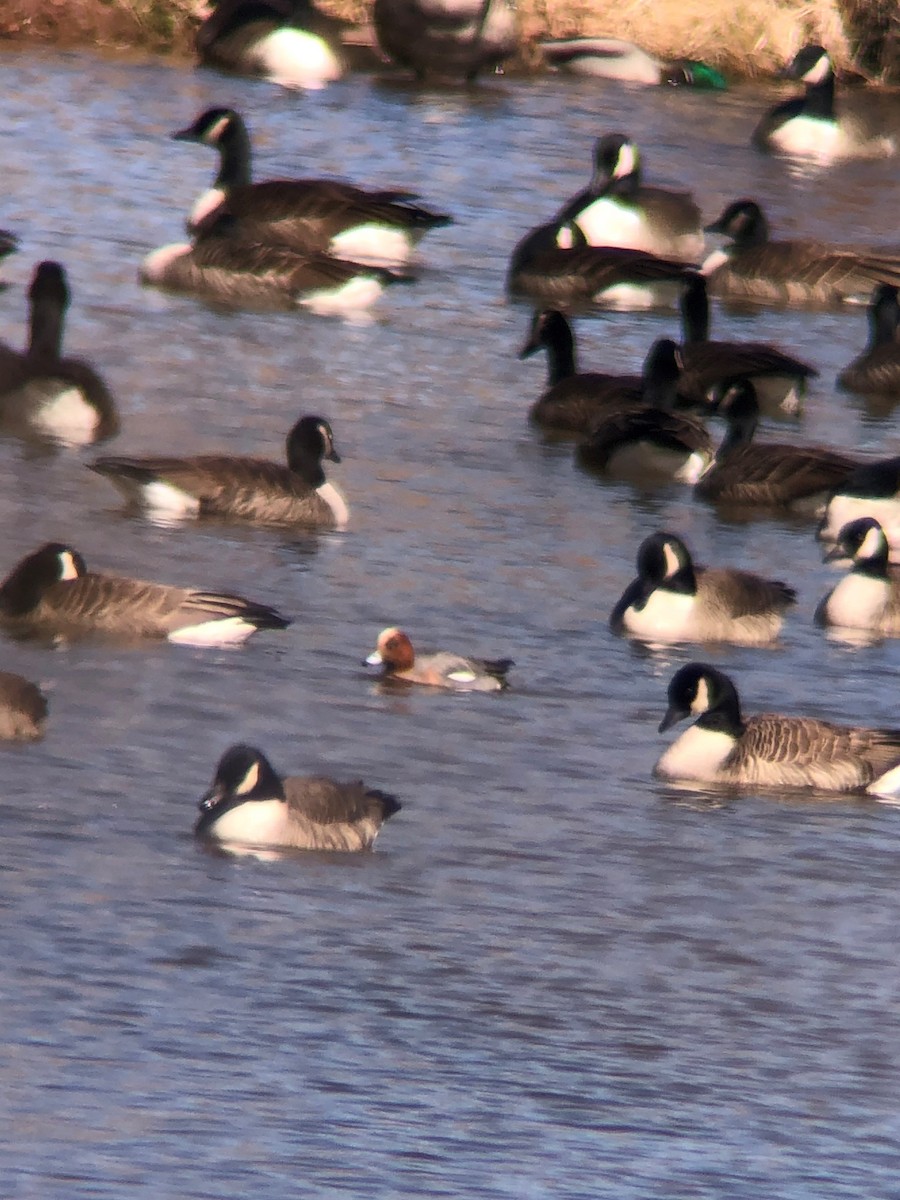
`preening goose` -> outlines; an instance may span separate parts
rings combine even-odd
[[[696,722],[667,749],[655,766],[654,774],[666,780],[779,789],[809,789],[843,792],[866,792],[892,799],[900,788],[900,730],[849,727],[813,718],[766,713],[743,718],[737,691],[729,677],[711,666],[692,662],[675,673],[668,687],[668,709],[659,727],[661,733],[683,719],[696,716]]]
[[[282,179],[252,182],[251,143],[246,123],[234,109],[218,107],[206,110],[189,126],[173,134],[173,139],[207,145],[218,151],[220,164],[213,187],[197,200],[189,217],[189,231],[196,231],[215,212],[225,212],[239,224],[241,236],[248,241],[283,245],[302,252],[324,252],[353,261],[389,267],[406,264],[419,240],[431,229],[450,224],[452,219],[415,203],[410,192],[369,190],[341,182],[322,179]]]
[[[364,851],[371,848],[384,822],[402,808],[394,796],[369,787],[360,781],[340,782],[324,776],[279,776],[263,753],[254,747],[240,743],[227,750],[217,766],[212,785],[199,802],[200,816],[195,825],[195,835],[237,848],[287,848],[330,851]]]
[[[350,512],[342,493],[325,478],[322,461],[340,462],[330,424],[324,418],[304,415],[294,425],[286,438],[286,463],[222,454],[209,454],[183,458],[170,457],[150,458],[103,457],[88,465],[113,483],[129,503],[146,510],[167,522],[186,517],[214,517],[263,524],[285,524],[327,528],[345,528]]]
[[[16,636],[68,640],[94,634],[124,640],[155,638],[194,646],[239,644],[257,630],[286,628],[291,622],[271,607],[231,594],[169,585],[88,571],[84,558],[73,548],[60,543],[48,543],[22,560],[0,585],[0,628]]]
[[[742,198],[728,205],[720,216],[705,228],[707,232],[720,235],[727,241],[723,247],[713,250],[704,262],[702,269],[713,294],[731,301],[756,301],[764,304],[826,306],[844,303],[867,303],[876,284],[883,281],[900,286],[900,252],[873,248],[834,245],[810,239],[779,240],[771,238],[767,219],[757,202]]]
[[[437,687],[457,691],[500,691],[508,686],[507,673],[514,664],[511,659],[487,660],[470,657],[447,651],[416,654],[408,635],[394,626],[380,631],[375,650],[365,659],[366,665],[379,665],[383,667],[382,677],[386,680]]]
[[[796,591],[783,583],[735,568],[706,568],[695,564],[684,542],[676,534],[661,532],[648,536],[637,550],[637,578],[630,584],[612,611],[610,622],[613,631],[654,643],[683,642],[726,642],[744,645],[762,645],[772,642],[780,632],[786,610],[796,602]]]

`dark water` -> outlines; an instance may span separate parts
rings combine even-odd
[[[695,796],[652,781],[668,676],[697,650],[649,656],[610,636],[605,618],[631,575],[637,542],[660,525],[680,531],[703,559],[744,564],[795,584],[802,599],[775,650],[720,649],[714,659],[736,678],[747,704],[879,724],[897,723],[897,643],[853,650],[825,641],[810,619],[832,576],[803,522],[724,523],[676,487],[647,495],[579,473],[566,445],[545,446],[524,419],[543,382],[543,364],[515,360],[528,313],[504,302],[501,281],[512,242],[585,182],[593,137],[623,127],[643,146],[648,178],[693,188],[709,219],[742,193],[760,197],[779,231],[885,243],[896,238],[897,162],[864,163],[801,177],[746,144],[764,96],[621,91],[572,81],[496,82],[476,94],[417,93],[355,77],[309,97],[156,63],[103,62],[87,56],[5,53],[0,60],[0,223],[19,232],[24,248],[6,265],[0,334],[22,340],[23,288],[37,259],[58,257],[69,269],[74,296],[66,343],[103,369],[122,405],[121,453],[215,448],[278,456],[285,431],[301,411],[329,416],[345,462],[333,471],[351,501],[350,531],[317,538],[213,526],[168,530],[123,517],[111,488],[82,467],[89,453],[38,457],[11,441],[0,444],[1,571],[46,539],[70,540],[98,568],[241,589],[296,615],[294,627],[234,651],[5,646],[2,665],[48,684],[53,718],[43,745],[2,752],[0,1195],[31,1200],[284,1197],[753,1198],[883,1197],[898,1194],[898,811],[868,801]],[[136,264],[151,247],[180,238],[183,213],[214,171],[211,153],[166,139],[210,103],[234,103],[252,124],[260,175],[322,174],[411,188],[458,219],[426,240],[421,281],[386,295],[365,327],[291,314],[226,315],[137,287]],[[284,771],[325,770],[394,790],[406,805],[369,856],[232,860],[207,853],[190,838],[196,803],[222,750],[238,738],[258,742]],[[717,333],[780,341],[821,368],[797,437],[879,453],[897,452],[896,418],[834,391],[834,375],[865,343],[864,313],[715,315]],[[382,626],[403,623],[417,641],[517,660],[508,695],[385,694],[359,664]],[[579,324],[583,363],[632,369],[674,318],[618,315]]]

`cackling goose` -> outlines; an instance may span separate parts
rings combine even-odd
[[[515,6],[510,0],[375,0],[372,15],[376,37],[384,54],[398,65],[412,71],[419,80],[429,77],[472,82],[480,72],[499,68],[501,63],[515,52],[518,40]]]
[[[0,626],[13,635],[67,640],[93,634],[128,640],[157,638],[194,646],[221,646],[241,643],[257,630],[286,628],[291,622],[273,608],[230,594],[173,586],[88,571],[83,557],[69,546],[50,542],[21,561],[0,585]]]
[[[196,835],[233,847],[264,848],[289,848],[332,851],[363,851],[371,848],[383,823],[402,808],[393,795],[370,788],[360,781],[341,782],[325,777],[280,777],[260,750],[240,743],[227,750],[217,766],[212,785],[199,802],[200,816],[193,829]]]
[[[759,418],[759,408],[752,382],[739,380],[726,388],[716,411],[727,421],[727,432],[708,470],[695,486],[695,493],[699,498],[726,505],[772,507],[794,507],[801,510],[820,507],[831,490],[841,484],[860,465],[858,461],[830,448],[777,443],[761,443],[753,440]]]
[[[138,458],[106,457],[89,464],[89,468],[110,479],[129,503],[146,510],[166,522],[189,516],[214,517],[264,524],[286,524],[345,529],[350,511],[341,492],[325,478],[322,461],[340,462],[329,422],[318,416],[302,416],[293,426],[286,439],[286,466],[264,459],[223,455],[200,455],[188,458]]]
[[[728,205],[719,217],[706,227],[706,232],[722,235],[728,244],[711,252],[703,264],[702,270],[714,295],[733,301],[753,301],[776,305],[830,305],[848,302],[866,304],[874,287],[882,281],[900,285],[900,253],[872,248],[833,245],[812,240],[774,240],[770,238],[768,222],[756,201],[741,199]]]
[[[760,149],[789,156],[813,159],[824,164],[847,158],[882,157],[892,154],[895,146],[890,138],[869,135],[846,116],[839,119],[836,114],[834,101],[835,83],[834,71],[829,54],[823,46],[810,43],[799,50],[784,73],[787,78],[802,81],[805,85],[805,94],[780,103],[767,112],[756,126],[752,136],[753,143]]]
[[[817,623],[891,636],[900,636],[900,570],[889,566],[889,547],[883,528],[873,517],[863,517],[850,522],[840,530],[836,546],[826,556],[826,561],[847,557],[852,561],[852,568],[819,604],[816,613]]]
[[[344,69],[340,33],[346,23],[320,11],[311,0],[216,0],[215,6],[197,31],[195,45],[201,64],[245,75],[261,75],[273,82],[289,88],[317,88],[340,77]]]
[[[382,679],[431,686],[458,691],[496,691],[505,689],[508,685],[506,675],[514,664],[511,659],[485,660],[468,657],[445,651],[416,655],[408,635],[395,626],[382,630],[377,639],[376,648],[365,660],[366,664],[384,666]]]
[[[856,392],[900,395],[900,306],[897,286],[882,283],[875,288],[868,308],[869,338],[867,348],[837,375],[837,387]]]
[[[537,228],[525,236],[513,250],[507,274],[507,289],[510,294],[526,296],[545,304],[565,307],[597,305],[620,310],[641,309],[672,304],[688,271],[684,263],[625,247],[590,246],[578,224],[571,223],[550,223]]]
[[[683,288],[681,307],[683,332],[682,355],[684,367],[679,386],[680,395],[702,405],[711,399],[716,386],[740,376],[752,380],[761,409],[795,415],[801,410],[808,379],[820,374],[815,368],[767,344],[751,342],[744,343],[709,340],[709,306],[706,281],[702,274],[693,273]]]
[[[346,183],[321,179],[272,180],[255,183],[251,181],[251,142],[245,122],[235,110],[221,107],[206,110],[191,125],[173,134],[174,139],[207,145],[219,151],[220,167],[212,189],[200,196],[189,217],[189,230],[195,231],[215,212],[224,211],[239,223],[241,234],[246,241],[285,245],[301,252],[320,251],[353,261],[389,267],[406,264],[419,241],[430,229],[451,224],[451,218],[413,203],[414,197],[407,192],[366,190]]]
[[[44,261],[35,268],[29,290],[30,320],[30,337],[27,349],[20,353],[0,344],[0,427],[21,437],[46,438],[66,446],[80,446],[107,439],[117,433],[119,425],[115,402],[104,382],[88,363],[80,359],[64,357],[62,351],[65,313],[70,303],[70,294],[64,269],[58,262]]]
[[[655,643],[682,642],[726,642],[744,645],[763,645],[771,642],[779,635],[786,609],[796,603],[796,592],[785,584],[734,568],[707,568],[695,565],[685,543],[675,534],[660,532],[648,536],[637,550],[637,577],[628,587],[612,611],[609,624],[614,631]]]
[[[766,713],[743,718],[737,692],[730,678],[713,667],[694,662],[679,669],[668,686],[668,709],[659,727],[661,733],[685,718],[698,717],[694,724],[668,748],[655,765],[654,774],[662,779],[710,784],[743,785],[775,789],[810,789],[844,792],[866,792],[892,798],[900,787],[900,730],[848,727],[813,718]]]
[[[555,219],[557,223],[574,222],[579,226],[590,244],[597,246],[624,246],[661,256],[695,262],[703,255],[704,239],[700,209],[688,194],[645,185],[641,181],[640,155],[635,143],[625,135],[617,133],[603,136],[596,141],[594,151],[594,172],[588,187],[566,203]]]
[[[43,737],[48,710],[47,700],[37,685],[17,674],[0,671],[0,739],[19,741],[35,741]]]

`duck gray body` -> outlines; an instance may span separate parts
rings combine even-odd
[[[710,784],[761,786],[768,789],[800,788],[842,792],[864,792],[893,797],[900,786],[900,730],[866,728],[840,725],[814,718],[765,713],[743,718],[737,692],[730,678],[709,665],[693,663],[678,670],[668,686],[668,710],[660,725],[661,732],[691,715],[698,719],[658,760],[654,772],[659,778]]]
[[[43,737],[48,708],[46,697],[34,683],[17,674],[0,671],[0,739],[16,741],[34,741]]]
[[[154,638],[194,645],[239,644],[258,629],[285,629],[291,622],[272,608],[237,595],[169,585],[88,571],[80,553],[60,543],[49,543],[21,561],[0,586],[0,625],[14,636],[70,640],[94,634],[124,640]]]
[[[392,795],[370,788],[360,781],[340,782],[324,777],[283,777],[277,774],[262,752],[245,744],[231,747],[220,760],[212,785],[200,802],[201,814],[195,826],[196,835],[223,843],[241,846],[353,852],[370,849],[384,823],[402,807]]]

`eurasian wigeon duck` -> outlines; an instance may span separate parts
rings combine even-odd
[[[511,659],[481,660],[445,651],[416,655],[408,635],[394,626],[383,630],[378,636],[376,648],[364,661],[369,665],[384,665],[384,678],[461,691],[498,691],[508,686],[506,674],[514,664]]]

